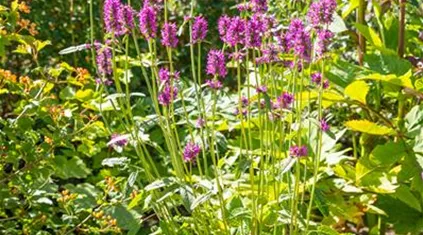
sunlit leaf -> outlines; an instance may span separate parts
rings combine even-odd
[[[368,84],[363,81],[355,81],[346,87],[345,92],[345,94],[351,98],[352,99],[360,102],[366,104],[366,97],[370,89]]]
[[[350,121],[346,121],[345,126],[354,131],[356,131],[373,135],[394,135],[395,131],[392,129],[388,127],[379,125],[379,124],[366,120],[354,120]]]

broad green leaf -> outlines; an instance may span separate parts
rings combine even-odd
[[[421,202],[415,197],[407,186],[403,185],[401,185],[396,191],[394,195],[394,197],[398,198],[400,200],[405,203],[412,208],[417,210],[420,212],[422,212],[421,207]]]
[[[87,101],[92,98],[93,94],[94,96],[94,91],[91,89],[87,89],[85,90],[79,90],[77,91],[75,96],[78,100],[83,101],[81,102]]]
[[[407,155],[403,142],[393,143],[395,142],[389,142],[383,145],[379,145],[373,150],[369,156],[364,156],[360,158],[356,166],[356,180],[359,185],[366,187],[371,190],[375,192],[382,193],[394,193],[398,186],[393,182],[396,182],[390,174],[391,167],[405,156]]]
[[[413,87],[411,80],[412,73],[411,70],[405,74],[401,76],[393,75],[395,74],[384,75],[377,73],[366,75],[358,79],[362,79],[364,80],[366,79],[371,80],[382,81],[390,83],[396,85],[410,88],[414,88]]]
[[[370,89],[368,84],[366,82],[362,81],[355,81],[346,87],[345,92],[345,94],[351,98],[352,99],[360,102],[366,104],[366,97]]]
[[[60,155],[55,157],[53,161],[54,161],[56,169],[55,172],[56,175],[63,179],[76,178],[86,178],[91,172],[91,171],[80,158],[76,157],[72,157],[69,161],[66,156],[60,156]]]
[[[373,45],[377,47],[383,47],[382,41],[377,33],[371,28],[365,25],[357,23],[355,23],[355,26],[362,35]]]
[[[392,135],[396,134],[394,130],[388,127],[377,124],[367,120],[354,120],[350,121],[346,121],[345,126],[354,131],[356,131],[373,135]]]

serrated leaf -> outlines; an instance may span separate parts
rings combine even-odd
[[[366,97],[370,89],[368,84],[366,82],[362,81],[355,81],[346,87],[345,92],[345,94],[351,98],[352,99],[360,102],[364,104],[366,104]]]
[[[350,129],[354,131],[356,131],[373,135],[394,135],[395,131],[392,129],[388,127],[379,125],[379,124],[366,120],[353,120],[345,123],[344,125]]]

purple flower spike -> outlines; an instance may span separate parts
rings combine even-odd
[[[255,12],[259,12],[263,13],[267,11],[268,10],[267,1],[268,0],[252,0],[251,2],[253,11]]]
[[[336,9],[337,5],[336,0],[319,0],[321,1],[314,2],[311,4],[309,10],[307,14],[308,21],[315,27],[321,25],[326,25],[330,24],[333,20],[333,15]]]
[[[306,30],[303,23],[300,19],[293,19],[290,24],[288,30],[288,31],[285,36],[285,39],[287,43],[287,49],[290,50],[292,49],[294,51],[295,55],[299,56],[302,59],[309,59],[310,55],[311,45],[311,39],[309,34]]]
[[[294,101],[294,96],[291,94],[287,92],[284,92],[282,95],[277,98],[277,101],[278,102],[274,103],[273,107],[277,109],[283,108],[286,109],[290,107],[290,106]]]
[[[317,40],[316,51],[316,55],[319,57],[323,55],[327,50],[327,47],[330,42],[330,39],[334,36],[332,32],[328,30],[323,30],[319,29],[318,31],[317,29]]]
[[[128,141],[126,137],[122,135],[120,135],[116,133],[115,133],[113,134],[112,134],[111,138],[110,145],[113,145],[122,147],[126,145],[127,145]]]
[[[205,120],[203,118],[199,117],[196,122],[196,128],[203,128],[205,125]]]
[[[163,46],[174,48],[176,48],[178,43],[177,32],[177,27],[175,23],[165,23],[163,26],[161,33],[162,38],[161,42]]]
[[[197,16],[199,17],[195,17],[192,28],[192,39],[193,43],[197,43],[202,41],[206,38],[208,30],[208,24],[207,20],[203,17],[201,16]]]
[[[267,86],[263,85],[259,86],[256,87],[256,92],[259,93],[266,93],[267,91]]]
[[[146,39],[152,39],[156,37],[157,31],[157,16],[156,12],[154,8],[146,4],[145,4],[139,14],[139,18],[140,24],[139,23],[140,30],[143,35]]]
[[[112,68],[112,50],[108,47],[98,47],[96,51],[97,56],[96,59],[97,66],[99,75],[103,77],[108,76],[106,75],[111,75],[113,71]]]
[[[303,145],[304,146],[294,146],[290,147],[290,156],[293,157],[306,157],[308,155],[308,151],[307,146]]]
[[[247,97],[243,96],[242,95],[241,100],[242,106],[245,107],[249,105],[249,101]]]
[[[329,82],[329,80],[325,80],[323,83],[323,89],[328,89],[330,85]]]
[[[323,132],[325,132],[329,131],[330,127],[326,120],[324,119],[323,118],[320,122],[320,127]]]
[[[124,33],[123,24],[123,13],[122,9],[123,7],[120,1],[121,0],[106,0],[104,4],[104,16],[103,14],[106,31],[108,33],[112,33],[116,36],[120,36]]]
[[[189,142],[185,147],[183,154],[183,155],[185,162],[189,162],[196,158],[199,154],[201,150],[201,149],[199,145],[193,142]]]
[[[243,43],[245,35],[246,25],[246,21],[240,17],[234,17],[230,20],[230,24],[228,29],[226,33],[226,41],[229,45],[233,47],[238,44]]]
[[[261,15],[257,14],[255,14],[251,19],[247,21],[245,31],[245,38],[244,42],[245,46],[249,48],[260,47],[262,43],[262,39],[265,32],[266,32],[267,28],[265,25],[264,19]]]
[[[162,83],[168,83],[172,80],[170,79],[173,78],[176,80],[178,80],[180,76],[180,72],[179,71],[175,71],[173,74],[166,68],[161,68],[159,71],[159,78]]]
[[[126,28],[126,31],[129,32],[134,28],[135,24],[134,23],[135,11],[130,5],[126,5],[122,8],[123,20],[124,24]]]
[[[175,87],[173,87],[173,91],[170,85],[166,84],[162,92],[159,94],[158,99],[159,103],[164,106],[168,106],[169,104],[173,102],[174,98],[176,97],[178,93],[178,89]]]
[[[218,90],[222,88],[222,84],[219,80],[215,79],[211,80],[207,80],[206,82],[206,85],[212,89],[217,90]]]
[[[220,37],[223,42],[228,43],[227,38],[227,36],[226,36],[231,23],[231,18],[229,16],[225,15],[224,15],[220,17],[218,21],[218,29]]]
[[[224,54],[221,51],[217,50],[210,50],[207,61],[207,74],[215,76],[219,76],[224,77],[228,74],[227,73],[225,58]]]
[[[311,81],[317,85],[320,85],[322,77],[321,73],[320,72],[316,72],[316,73],[311,74]]]
[[[311,75],[311,80],[315,85],[319,87],[321,85],[322,81],[322,74],[320,72],[316,72],[312,74]],[[323,81],[323,89],[325,89],[329,88],[329,82],[327,79]]]

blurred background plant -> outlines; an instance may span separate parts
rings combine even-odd
[[[233,59],[226,65],[228,71],[221,92],[198,86],[206,79],[205,63],[209,49],[224,48],[228,51],[240,52],[218,37],[218,20],[223,14],[237,15],[244,1],[163,1],[167,4],[159,10],[160,27],[164,21],[177,22],[179,44],[176,50],[169,45],[158,50],[147,50],[156,42],[132,38],[128,35],[117,38],[104,30],[104,1],[56,1],[50,4],[43,1],[9,1],[0,5],[0,164],[2,168],[0,180],[0,232],[6,234],[90,234],[94,233],[165,234],[300,234],[306,231],[310,234],[384,234],[389,232],[419,234],[423,229],[422,203],[423,199],[423,114],[420,102],[423,96],[423,5],[417,1],[338,1],[338,7],[329,28],[335,35],[324,58],[300,70],[271,62],[255,66],[251,56],[265,52],[249,48],[244,63]],[[286,31],[293,17],[305,19],[312,1],[293,1],[275,0],[268,2],[267,14],[279,22],[273,32]],[[191,52],[190,21],[186,18],[193,12],[194,16],[205,15],[209,26],[209,36],[201,43],[203,53]],[[292,112],[284,110],[282,121],[274,123],[268,114],[273,96],[284,89],[292,91],[294,100]],[[159,66],[169,66],[169,79],[165,84],[179,88],[173,95],[169,88],[168,106],[164,106],[152,87],[159,78]],[[109,49],[113,75],[105,80],[93,59]],[[277,58],[300,64],[290,52],[277,53]],[[137,12],[148,2],[132,1],[131,5]],[[315,71],[322,71],[319,82],[310,78]],[[325,78],[330,81],[330,89],[322,89]],[[178,163],[182,158],[195,160],[191,163]],[[243,11],[240,15],[244,18],[252,17]],[[305,154],[301,142],[309,149]]]

